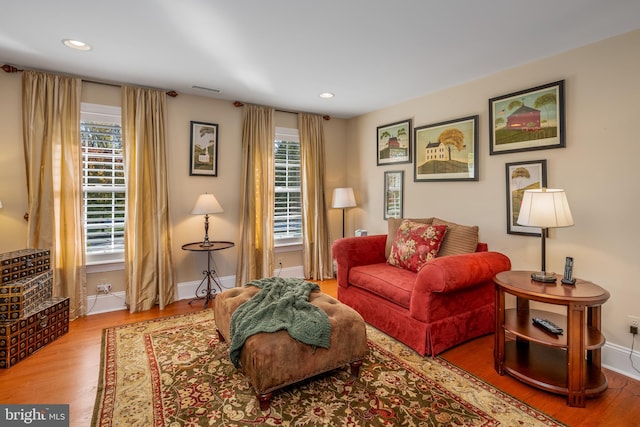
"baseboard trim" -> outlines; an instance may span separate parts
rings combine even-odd
[[[125,300],[125,291],[120,291],[107,294],[92,295],[88,297],[88,315],[98,314],[126,309]],[[200,280],[178,283],[178,300],[190,300],[195,298],[196,293],[198,286],[203,282]],[[278,269],[275,273],[276,276],[283,277],[303,277],[303,269],[301,265],[293,267]],[[218,278],[223,291],[235,287],[235,275]]]
[[[640,353],[636,350],[631,355],[631,349],[616,344],[606,343],[602,350],[602,367],[621,374],[636,380],[640,380],[640,373],[632,367],[640,368]]]

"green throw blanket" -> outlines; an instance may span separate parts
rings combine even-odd
[[[324,311],[308,302],[309,295],[311,291],[320,289],[318,285],[301,279],[289,278],[269,277],[252,281],[245,286],[257,286],[263,289],[237,308],[231,317],[230,330],[231,340],[229,352],[231,360],[236,368],[239,367],[240,351],[246,339],[252,335],[263,332],[275,332],[281,330],[287,330],[291,337],[306,344],[318,347],[329,348],[331,329],[328,317]]]

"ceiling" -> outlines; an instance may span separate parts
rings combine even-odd
[[[284,110],[312,112],[347,118],[386,107],[545,57],[640,28],[640,0],[338,0],[56,0],[0,0],[0,64],[77,75],[90,80],[155,87],[185,93],[273,106]],[[65,38],[80,40],[93,46],[91,51],[74,51],[61,44]],[[325,91],[336,94],[333,99],[321,99],[318,94]],[[193,86],[215,89],[218,93]]]

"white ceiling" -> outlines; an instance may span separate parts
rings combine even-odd
[[[175,90],[179,92],[274,106],[280,109],[313,112],[347,118],[395,104],[541,58],[640,28],[640,0],[251,0],[0,0],[0,64],[78,75],[91,80],[124,83]],[[93,45],[89,52],[74,51],[62,45],[63,38],[77,39]],[[325,90],[334,93],[334,99],[321,99],[318,95]],[[217,94],[191,86],[198,86],[222,90]]]

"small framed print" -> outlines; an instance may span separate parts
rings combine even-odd
[[[402,218],[403,214],[403,191],[404,171],[388,171],[384,173],[384,219],[386,220],[390,218]]]
[[[534,189],[539,189],[547,186],[546,167],[546,160],[535,160],[531,161],[508,163],[506,165],[507,217],[507,233],[531,236],[541,236],[541,229],[518,225],[517,221],[523,197],[525,190]]]
[[[489,104],[490,148],[490,155],[565,147],[564,80],[520,91],[490,99]]]
[[[377,166],[381,165],[403,163],[411,163],[411,150],[412,122],[410,118],[402,121],[377,127]]]
[[[217,176],[218,129],[218,124],[190,121],[190,175],[195,176],[199,175],[208,176]]]
[[[478,181],[478,157],[477,153],[478,139],[478,115],[422,126],[415,128],[414,144],[415,146],[414,181]]]

